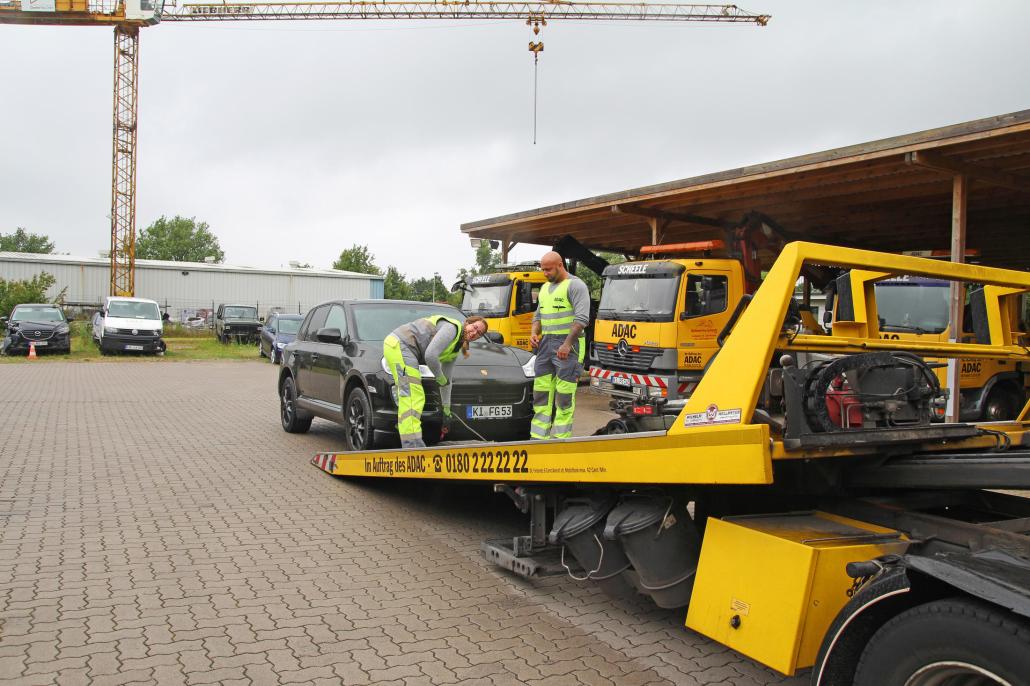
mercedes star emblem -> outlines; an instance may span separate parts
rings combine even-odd
[[[621,357],[626,357],[629,352],[629,346],[626,340],[623,339],[618,342],[617,349],[618,355]]]

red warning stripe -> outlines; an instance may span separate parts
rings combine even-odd
[[[335,455],[330,453],[319,453],[312,458],[311,463],[317,467],[329,473],[333,473],[335,469]]]

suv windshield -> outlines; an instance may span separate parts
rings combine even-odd
[[[464,316],[453,307],[428,303],[423,305],[413,304],[385,304],[354,305],[353,312],[356,339],[364,341],[381,341],[395,329],[404,324],[425,317],[438,314],[464,321]]]
[[[155,320],[160,320],[161,316],[157,304],[152,302],[120,301],[110,301],[108,305],[107,316],[119,318]]]
[[[60,309],[52,306],[18,306],[14,311],[11,317],[11,321],[57,322],[65,321],[63,315]]]
[[[302,321],[299,319],[278,319],[278,332],[286,334],[296,334]]]
[[[227,319],[246,319],[255,320],[257,317],[257,309],[253,307],[238,306],[224,307],[223,317]]]
[[[472,286],[472,290],[465,292],[461,308],[466,315],[474,315],[486,317],[497,316],[506,316],[510,299],[511,283],[507,284]]]
[[[599,317],[606,319],[618,318],[633,321],[672,321],[679,282],[679,274],[663,274],[645,278],[618,278],[608,277],[604,282],[598,313]]]
[[[950,319],[949,308],[950,283],[946,281],[906,279],[895,279],[874,283],[877,312],[881,322],[880,329],[904,332],[940,334],[948,328]]]

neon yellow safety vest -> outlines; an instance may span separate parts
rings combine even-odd
[[[567,277],[551,291],[549,290],[550,284],[546,284],[539,290],[538,311],[540,317],[541,331],[542,335],[556,335],[567,336],[571,331],[571,327],[575,319],[575,312],[573,306],[568,297],[568,292],[571,278]]]
[[[425,318],[436,328],[440,321],[445,321],[455,326],[457,330],[457,334],[454,340],[449,344],[444,353],[439,356],[440,362],[448,362],[456,359],[462,345],[464,331],[464,327],[460,320],[442,315],[433,315]]]

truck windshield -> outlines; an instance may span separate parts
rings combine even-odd
[[[226,307],[224,311],[224,318],[231,319],[248,319],[253,320],[257,318],[257,308],[237,306],[232,307]]]
[[[644,278],[607,278],[603,286],[598,313],[599,318],[635,321],[672,321],[675,308],[680,277],[675,274]]]
[[[465,292],[461,308],[466,315],[475,315],[486,317],[506,316],[510,299],[511,284],[472,286],[472,290]]]
[[[877,312],[880,319],[880,329],[889,331],[940,334],[949,327],[949,300],[950,284],[946,281],[923,279],[892,279],[874,284]]]
[[[53,322],[59,322],[64,321],[64,317],[58,308],[50,306],[18,306],[10,317],[12,321]]]
[[[152,302],[124,301],[111,301],[108,305],[107,316],[119,318],[155,320],[160,320],[161,316],[157,304]]]
[[[356,339],[364,341],[381,341],[395,329],[402,325],[424,317],[438,314],[464,321],[464,316],[453,307],[428,303],[424,305],[412,304],[385,304],[354,305],[353,312]]]

